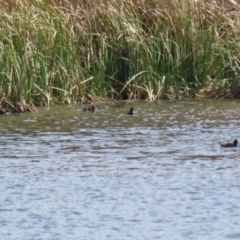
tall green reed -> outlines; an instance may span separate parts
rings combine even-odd
[[[211,1],[179,1],[129,0],[125,2],[100,0],[76,1],[54,1],[50,2],[25,0],[21,2],[3,2],[0,31],[0,93],[2,107],[10,102],[18,111],[31,110],[31,105],[50,105],[56,103],[72,103],[78,101],[100,101],[107,98],[116,99],[147,99],[151,100],[173,98],[177,99],[189,97],[217,97],[239,85],[239,46],[238,42],[239,32],[238,24],[239,10],[235,5],[231,5],[227,2],[222,2],[220,6]]]

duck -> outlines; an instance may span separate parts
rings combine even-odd
[[[129,112],[126,114],[130,115],[133,115],[135,113],[133,112],[134,110],[133,106],[132,108],[130,108]]]
[[[92,106],[88,108],[85,107],[84,106],[83,111],[88,111],[95,112],[97,109],[95,105],[90,105]]]
[[[88,111],[90,111],[95,112],[97,109],[95,105],[92,105],[89,109],[88,107]]]
[[[238,141],[236,138],[233,142],[221,143],[220,142],[221,147],[237,147]]]
[[[8,108],[0,108],[0,114],[7,114],[5,115],[10,114],[12,113],[12,110]]]

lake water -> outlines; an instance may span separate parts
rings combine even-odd
[[[164,239],[168,240],[191,239],[240,239],[240,147],[232,148],[221,148],[217,142],[240,140],[239,125],[240,101],[210,100],[201,101],[171,101],[107,104],[97,104],[98,112],[82,112],[83,105],[39,109],[38,113],[0,116],[0,192],[0,240],[44,240],[48,239],[61,240],[69,239],[84,240],[143,240]],[[136,111],[132,117],[125,114],[132,105]]]

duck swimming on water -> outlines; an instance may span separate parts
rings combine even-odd
[[[135,113],[133,112],[134,110],[133,106],[132,108],[130,108],[129,112],[126,114],[130,115],[133,115]]]
[[[85,107],[84,106],[83,111],[88,111],[95,112],[97,109],[95,105],[90,105],[92,106],[88,108]]]
[[[12,113],[12,110],[8,108],[0,108],[0,114],[7,114],[5,115],[10,114]]]
[[[221,143],[220,142],[221,147],[237,147],[238,141],[236,138],[233,142]]]
[[[95,112],[97,109],[95,105],[93,105],[87,110],[90,111]]]

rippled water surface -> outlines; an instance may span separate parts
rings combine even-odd
[[[33,239],[121,240],[184,239],[240,239],[240,147],[225,149],[219,146],[218,141],[232,141],[236,138],[240,140],[239,124],[240,110],[240,102],[236,101],[172,101],[148,103],[116,104],[98,104],[98,112],[82,112],[82,105],[41,109],[37,113],[29,114],[0,116],[0,182],[0,240]],[[137,113],[133,116],[125,115],[132,105]]]

